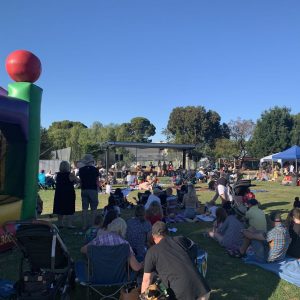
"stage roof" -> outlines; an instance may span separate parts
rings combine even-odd
[[[139,149],[146,148],[153,148],[164,149],[168,149],[187,150],[191,150],[195,149],[196,145],[190,144],[182,144],[162,143],[150,143],[130,142],[119,142],[107,141],[109,142],[102,143],[101,146],[104,147],[110,148],[111,147],[124,147],[141,148]]]

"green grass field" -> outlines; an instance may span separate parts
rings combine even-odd
[[[214,241],[208,238],[204,238],[201,233],[207,230],[211,226],[209,223],[200,222],[196,223],[182,223],[174,224],[178,229],[178,234],[182,234],[191,238],[195,241],[203,248],[208,251],[208,267],[207,280],[212,289],[211,299],[241,299],[254,300],[273,299],[279,300],[288,299],[293,300],[300,299],[300,289],[280,279],[276,276],[255,266],[245,264],[239,259],[229,257],[224,250]],[[285,187],[276,182],[252,182],[257,185],[251,189],[256,191],[256,198],[260,201],[262,209],[268,214],[272,211],[281,211],[285,216],[292,207],[295,196],[299,196],[300,192],[300,187]],[[74,260],[82,259],[83,258],[79,251],[83,241],[83,235],[79,235],[81,222],[80,213],[81,207],[80,194],[80,190],[77,190],[76,212],[74,224],[79,227],[73,230],[65,229],[62,230],[62,236]],[[17,249],[0,255],[0,278],[12,279],[13,280],[17,279],[18,273],[18,259],[19,255]],[[44,202],[44,210],[42,218],[56,223],[57,219],[51,216],[54,192],[50,190],[47,191],[41,190],[40,195]],[[211,199],[213,193],[207,189],[207,185],[203,183],[198,190],[199,199],[203,203]],[[82,287],[77,287],[72,295],[72,299],[85,299],[85,292]],[[122,217],[126,219],[133,214],[133,210],[122,210]],[[107,202],[107,195],[100,195],[100,210]],[[129,194],[129,201],[136,195],[136,191]]]

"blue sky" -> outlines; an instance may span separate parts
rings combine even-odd
[[[180,0],[88,0],[84,1],[56,0],[47,1],[33,0],[27,1],[3,0],[0,4],[0,86],[6,87],[11,80],[6,73],[4,63],[8,54],[17,49],[28,49],[42,60],[43,72],[36,84],[44,89],[41,118],[43,127],[48,127],[52,122],[66,119],[80,121],[89,126],[96,120],[104,124],[128,122],[132,117],[146,116],[157,128],[156,142],[161,139],[161,130],[166,127],[169,115],[175,106],[200,105],[218,112],[225,123],[239,118],[257,120],[263,111],[276,105],[290,107],[293,114],[300,113],[300,1],[296,0]]]

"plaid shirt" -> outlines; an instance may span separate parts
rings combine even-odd
[[[113,232],[104,231],[104,232],[92,240],[88,245],[103,246],[114,246],[122,244],[129,244],[128,242],[119,235]],[[130,245],[130,253],[134,255],[134,253],[131,247]]]
[[[286,229],[284,225],[280,223],[267,233],[267,238],[266,238],[269,243],[269,248],[270,246],[268,257],[268,262],[271,262],[279,260],[284,259],[290,242],[290,238],[288,230]]]

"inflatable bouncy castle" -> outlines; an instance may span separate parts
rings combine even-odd
[[[41,64],[39,59],[35,55],[28,51],[24,50],[16,50],[7,57],[6,64],[6,69],[9,75],[15,82],[8,85],[8,90],[0,89],[0,252],[9,246],[9,240],[2,230],[1,225],[8,220],[19,220],[36,218],[37,184],[38,168],[40,144],[40,112],[42,92],[41,88],[33,84],[39,77],[41,72]]]

